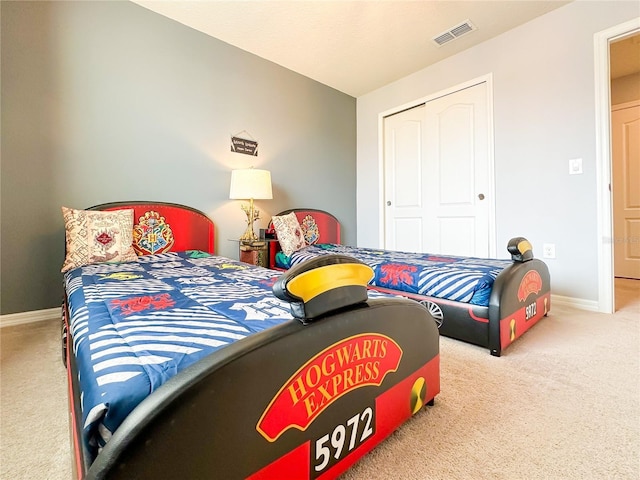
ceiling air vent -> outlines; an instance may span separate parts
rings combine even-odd
[[[472,24],[470,20],[467,20],[432,38],[432,39],[438,46],[442,46],[442,45],[462,36],[476,29],[476,27]]]

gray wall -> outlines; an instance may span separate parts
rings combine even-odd
[[[56,307],[61,301],[64,231],[60,206],[82,208],[105,202],[125,200],[153,200],[183,203],[205,211],[217,223],[217,249],[220,254],[236,258],[238,245],[229,239],[238,238],[245,229],[245,218],[238,201],[228,200],[230,169],[253,166],[272,170],[274,200],[256,202],[264,217],[256,227],[264,227],[270,215],[291,207],[311,207],[332,211],[342,223],[344,242],[355,243],[356,101],[351,97],[128,2],[1,2],[2,119],[1,200],[1,314],[7,314]],[[260,143],[258,158],[230,152],[230,136],[245,130]]]
[[[359,98],[357,103],[358,129],[357,219],[358,245],[379,247],[383,208],[382,192],[376,187],[380,184],[378,121],[382,112],[488,74],[493,77],[494,145],[496,197],[496,234],[498,256],[507,258],[506,245],[511,236],[525,236],[531,241],[536,255],[541,257],[544,242],[556,245],[556,258],[546,260],[551,273],[553,294],[595,304],[598,298],[598,259],[596,162],[594,59],[594,34],[637,17],[640,13],[640,5],[634,1],[614,1],[596,2],[578,0],[537,18],[521,26]],[[575,158],[583,158],[583,175],[569,175],[568,160]]]

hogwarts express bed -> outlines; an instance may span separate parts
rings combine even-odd
[[[506,247],[512,259],[485,259],[423,253],[410,253],[340,245],[340,224],[334,216],[325,211],[313,209],[290,209],[275,215],[267,230],[270,267],[285,270],[310,259],[333,254],[347,255],[358,259],[372,268],[375,273],[368,287],[378,291],[398,294],[425,304],[436,321],[441,335],[488,348],[492,355],[500,356],[505,349],[550,311],[550,278],[547,265],[534,257],[530,243],[523,237],[512,238]]]
[[[283,272],[257,267],[214,255],[214,224],[202,212],[176,204],[149,202],[117,202],[81,210],[63,209],[66,233],[63,315],[63,352],[68,374],[71,435],[75,477],[89,479],[204,479],[221,478],[278,479],[335,478],[439,394],[439,336],[436,323],[424,307],[406,299],[371,292],[365,287],[374,272],[360,261],[341,255],[312,259]]]

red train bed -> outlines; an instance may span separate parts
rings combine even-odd
[[[550,279],[547,264],[534,257],[529,241],[521,237],[512,239],[507,247],[511,260],[467,258],[429,254],[397,252],[340,245],[340,224],[334,216],[324,211],[312,209],[291,209],[277,214],[267,230],[270,267],[286,269],[295,264],[319,256],[337,253],[350,255],[373,267],[375,274],[368,287],[383,292],[395,293],[415,300],[425,305],[436,320],[442,335],[488,348],[493,356],[500,356],[505,349],[550,311]]]
[[[369,292],[366,285],[373,272],[369,267],[349,257],[317,258],[282,273],[214,255],[214,225],[202,212],[180,205],[154,202],[119,202],[81,210],[65,209],[67,252],[64,268],[63,348],[68,374],[70,415],[75,477],[88,479],[235,478],[268,479],[336,478],[439,393],[439,336],[435,321],[424,308],[412,301]]]

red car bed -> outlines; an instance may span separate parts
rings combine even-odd
[[[512,260],[470,258],[426,253],[397,252],[340,245],[340,224],[334,216],[326,212],[312,209],[292,209],[276,215],[268,230],[270,267],[284,270],[315,257],[336,254],[349,255],[371,266],[375,273],[368,287],[383,292],[395,293],[418,301],[427,307],[437,322],[442,335],[489,348],[491,355],[500,356],[503,350],[550,311],[550,279],[547,264],[533,257],[531,245],[522,237],[512,239],[507,246]]]
[[[408,300],[370,292],[365,286],[373,273],[368,266],[351,257],[338,255],[306,261],[284,273],[214,255],[214,224],[202,212],[180,205],[154,202],[119,202],[81,210],[65,209],[67,252],[64,268],[63,345],[68,374],[70,415],[75,477],[90,479],[198,479],[225,478],[276,479],[335,478],[440,393],[439,336],[435,321],[423,306]]]

